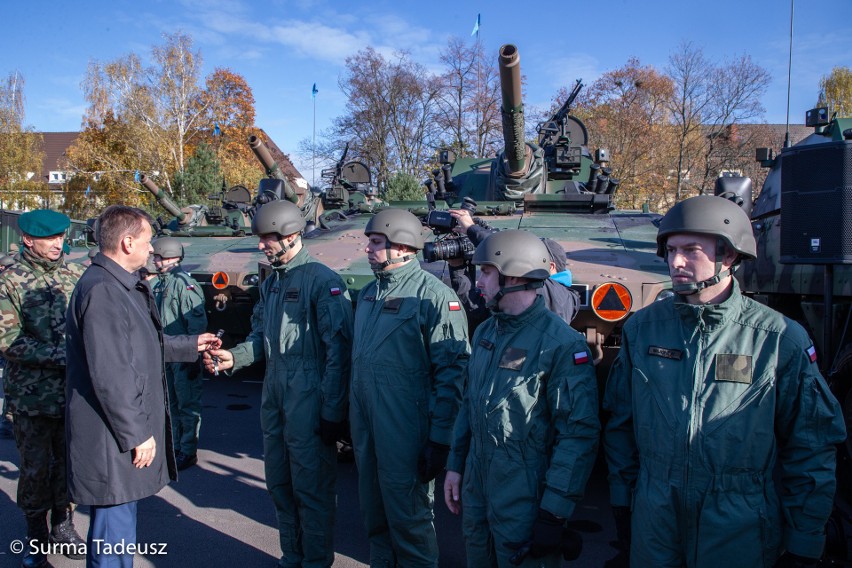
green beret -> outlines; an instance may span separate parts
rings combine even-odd
[[[70,219],[65,214],[50,210],[35,210],[24,213],[20,216],[18,220],[19,229],[24,233],[33,237],[48,237],[64,233],[70,225]]]

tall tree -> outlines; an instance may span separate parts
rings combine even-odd
[[[704,114],[711,102],[711,93],[708,82],[712,74],[713,65],[705,58],[702,50],[690,42],[684,42],[670,55],[666,71],[673,84],[673,93],[667,104],[676,135],[677,147],[677,163],[675,169],[676,182],[675,201],[681,201],[685,183],[704,143],[702,121]]]
[[[720,171],[729,170],[741,171],[746,160],[753,161],[753,149],[758,145],[759,133],[754,129],[743,129],[739,127],[760,118],[765,112],[761,102],[771,80],[770,74],[763,68],[752,61],[750,56],[744,55],[715,67],[709,75],[708,84],[709,102],[703,114],[705,141],[703,156],[703,170],[699,190],[702,194],[711,192]]]
[[[440,53],[440,59],[447,70],[440,76],[441,86],[436,113],[436,121],[443,133],[443,143],[455,151],[458,157],[493,155],[500,147],[502,141],[500,112],[499,81],[496,65],[486,58],[481,42],[470,44],[465,40],[453,37],[448,40],[448,46]]]
[[[606,73],[592,84],[587,93],[578,97],[577,115],[588,125],[590,148],[608,148],[612,161],[612,176],[619,179],[621,183],[618,195],[619,202],[626,208],[637,209],[646,201],[659,208],[671,200],[672,181],[669,174],[673,148],[666,104],[672,94],[672,81],[649,66],[643,66],[637,58],[631,58],[624,67]],[[563,100],[554,102],[554,107]]]
[[[19,72],[13,70],[0,85],[0,205],[10,208],[31,208],[40,206],[46,201],[48,189],[46,180],[40,179],[44,154],[42,148],[43,138],[30,128],[24,126],[25,113],[24,78]]]
[[[436,134],[435,112],[440,83],[420,65],[412,61],[406,52],[395,53],[390,61],[369,47],[346,59],[346,69],[339,81],[339,86],[348,100],[345,114],[335,119],[331,134],[335,141],[334,147],[342,148],[347,141],[354,141],[359,153],[377,172],[377,183],[384,188],[392,172],[400,171],[416,175],[422,172],[433,151]]]
[[[171,191],[171,173],[184,170],[187,145],[197,137],[206,108],[198,82],[202,60],[200,52],[192,52],[192,37],[182,34],[165,34],[165,44],[152,47],[153,65],[144,68],[138,55],[132,53],[114,61],[103,64],[91,62],[83,87],[89,105],[85,118],[88,126],[101,127],[109,114],[125,124],[132,134],[131,144],[137,157],[136,168],[159,172],[162,183]]]
[[[829,107],[830,113],[837,113],[837,116],[844,117],[852,116],[852,69],[846,66],[833,68],[830,74],[821,78],[820,83],[820,88],[824,101]]]
[[[261,132],[255,125],[255,102],[252,91],[244,77],[226,68],[217,68],[206,78],[205,88],[199,100],[200,105],[206,109],[203,130],[205,139],[214,151],[221,168],[221,173],[229,185],[240,184],[252,189],[256,188],[264,174],[247,143],[249,135],[257,135]]]

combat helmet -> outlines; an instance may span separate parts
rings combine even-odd
[[[283,238],[293,234],[300,234],[306,226],[306,222],[299,207],[290,201],[276,200],[263,205],[252,219],[252,233],[256,235],[279,234],[278,242],[281,248],[271,260],[272,266],[282,266],[283,258],[288,251],[296,247],[301,238],[300,236],[288,244]]]
[[[385,262],[371,265],[374,272],[380,272],[390,265],[403,263],[416,258],[416,254],[408,254],[396,259],[390,259],[390,248],[392,244],[408,246],[416,251],[423,248],[425,241],[422,230],[423,226],[419,219],[408,210],[389,208],[376,213],[368,222],[364,231],[364,235],[378,234],[383,235],[386,239],[385,249],[388,253]]]
[[[756,243],[748,216],[743,209],[732,201],[721,197],[706,195],[698,195],[675,204],[660,221],[657,237],[657,255],[665,259],[667,255],[666,244],[668,237],[674,234],[691,233],[712,236],[717,238],[715,273],[712,278],[698,282],[693,282],[673,285],[673,291],[683,295],[691,295],[717,283],[734,272],[742,257],[756,259]],[[721,260],[725,252],[725,244],[738,253],[738,257],[731,268],[723,273]]]
[[[162,237],[155,240],[152,245],[154,255],[158,255],[164,259],[175,258],[179,258],[181,262],[184,256],[184,252],[182,244],[177,238],[171,237]]]
[[[263,205],[252,219],[252,234],[261,235],[275,233],[285,236],[300,232],[306,227],[306,222],[299,207],[291,202],[283,200],[276,200]]]
[[[413,214],[406,210],[400,209],[388,208],[377,213],[370,219],[365,228],[364,234],[369,236],[371,234],[382,234],[391,244],[404,245],[420,251],[423,247],[425,240],[422,232],[423,226],[419,219]]]
[[[694,233],[715,236],[722,239],[726,244],[741,255],[750,258],[756,258],[756,243],[748,216],[742,208],[728,199],[709,195],[699,195],[677,203],[665,214],[660,223],[657,236],[657,255],[664,258],[666,254],[666,242],[669,235],[680,233]]]
[[[502,275],[535,280],[543,280],[549,277],[550,254],[544,243],[536,236],[529,232],[521,230],[505,230],[494,233],[485,239],[476,249],[472,262],[478,265],[489,264],[494,266]]]
[[[490,265],[496,268],[499,274],[498,282],[500,287],[495,297],[488,301],[487,308],[497,311],[499,302],[505,294],[518,291],[540,288],[549,276],[550,254],[545,244],[534,234],[521,230],[506,230],[493,233],[477,246],[472,261],[474,265]],[[508,287],[504,284],[506,277],[524,278],[531,281],[526,283]]]

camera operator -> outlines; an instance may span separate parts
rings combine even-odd
[[[566,252],[556,241],[545,238],[541,239],[551,256],[549,269],[551,275],[537,292],[544,297],[546,307],[565,321],[570,324],[578,312],[580,300],[578,293],[570,287],[572,283],[571,273],[566,266]],[[451,285],[456,292],[468,314],[472,329],[490,315],[479,291],[472,284],[476,281],[475,267],[462,258],[448,259]],[[476,246],[496,230],[479,225],[473,219],[468,209],[450,209],[449,213],[456,221],[453,231],[468,238]]]

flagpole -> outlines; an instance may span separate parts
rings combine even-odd
[[[314,88],[312,89],[313,109],[313,124],[312,147],[312,185],[315,186],[316,185],[315,178],[315,149],[316,127],[316,86],[314,83]]]

